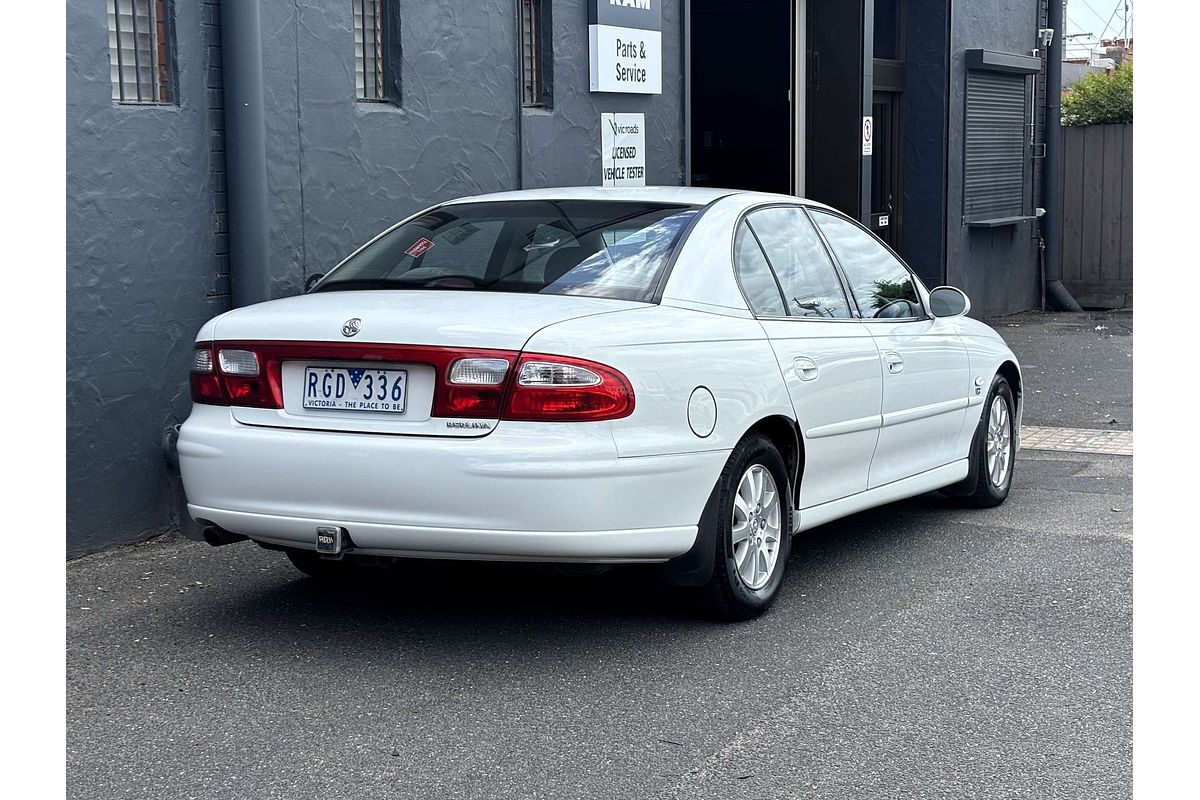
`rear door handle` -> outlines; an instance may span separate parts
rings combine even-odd
[[[889,351],[882,354],[888,369],[889,373],[894,374],[902,373],[904,369],[904,361],[901,355],[893,351]]]
[[[815,361],[807,357],[795,357],[793,363],[794,369],[797,376],[801,381],[811,381],[817,379],[819,372],[819,368]]]

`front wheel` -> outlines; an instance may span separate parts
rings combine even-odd
[[[1015,404],[1010,385],[1003,376],[997,375],[994,379],[985,406],[982,422],[981,440],[975,450],[974,456],[977,460],[975,486],[970,488],[969,501],[978,508],[986,508],[998,506],[1005,501],[1010,491],[1014,469],[1015,445]]]
[[[714,611],[723,619],[734,621],[751,619],[765,612],[775,600],[783,580],[790,551],[793,515],[788,476],[784,462],[773,442],[759,434],[749,434],[733,451],[719,480],[718,525],[713,573],[706,588]]]

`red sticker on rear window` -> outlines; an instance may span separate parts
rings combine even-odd
[[[414,258],[420,256],[427,251],[434,247],[434,243],[423,237],[419,239],[404,252]]]

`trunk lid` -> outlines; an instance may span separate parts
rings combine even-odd
[[[534,333],[549,325],[576,318],[642,307],[642,303],[601,298],[558,295],[439,291],[388,291],[324,292],[277,300],[231,311],[216,319],[212,335],[216,342],[306,344],[301,355],[285,355],[266,369],[275,370],[283,391],[284,409],[231,407],[234,418],[244,424],[305,429],[414,435],[466,437],[487,435],[496,425],[496,419],[439,418],[433,415],[433,400],[445,368],[420,355],[421,348],[452,348],[481,351],[520,351]],[[360,403],[377,388],[389,395],[399,375],[403,381],[403,411],[355,410],[306,407],[323,385],[337,387],[340,375],[341,387],[333,392]],[[372,344],[412,346],[412,352],[400,359],[384,347],[372,353]],[[342,330],[352,320],[359,320],[357,333],[347,337]],[[349,357],[343,348],[352,344],[357,353]]]

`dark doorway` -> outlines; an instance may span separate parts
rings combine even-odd
[[[873,232],[895,249],[899,242],[899,227],[901,223],[900,156],[899,93],[876,91],[873,96],[873,140],[870,223]]]
[[[790,193],[792,189],[793,116],[792,107],[792,29],[791,0],[692,0],[690,29],[691,75],[691,185]]]
[[[828,204],[854,218],[865,222],[869,211],[867,207],[868,175],[864,174],[865,157],[861,139],[866,118],[869,114],[865,60],[871,53],[865,40],[864,1],[807,2],[807,82],[805,196]]]
[[[875,233],[895,249],[900,249],[903,220],[902,109],[905,80],[905,56],[907,3],[903,0],[874,0],[873,81],[872,109],[873,137],[871,164],[871,183],[870,226]]]

